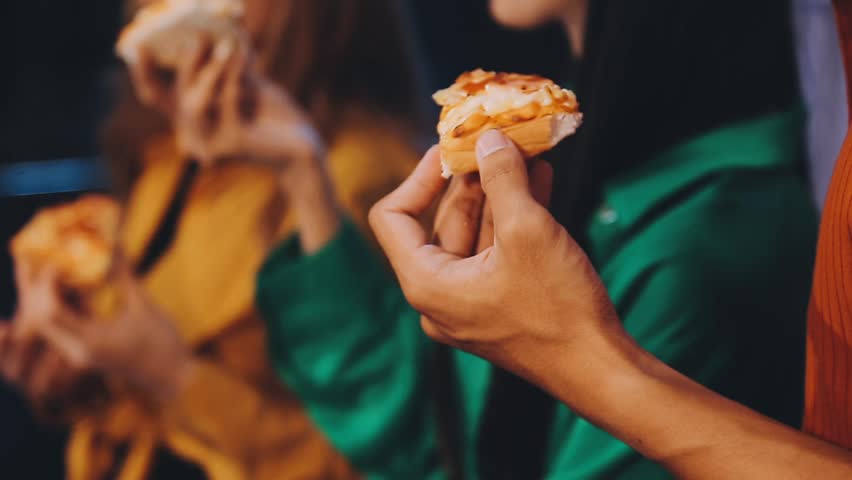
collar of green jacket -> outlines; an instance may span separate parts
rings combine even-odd
[[[703,178],[725,170],[742,169],[793,169],[800,152],[802,110],[797,108],[739,122],[707,133],[670,148],[640,167],[608,182],[603,189],[604,206],[599,213],[599,219],[607,223],[617,222],[623,226],[630,226],[657,205]]]

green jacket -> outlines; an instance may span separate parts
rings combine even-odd
[[[629,333],[645,348],[680,371],[723,394],[789,423],[796,423],[800,414],[805,314],[816,233],[816,217],[802,179],[796,172],[799,124],[791,112],[752,120],[703,135],[664,153],[642,167],[606,185],[603,204],[588,227],[589,251]],[[407,304],[395,280],[350,224],[346,224],[335,240],[313,256],[301,256],[295,239],[287,242],[271,255],[259,275],[257,301],[268,322],[271,355],[279,375],[301,398],[315,421],[333,442],[369,478],[390,479],[442,478],[436,444],[436,429],[426,376],[433,345],[420,331],[417,313]],[[549,479],[669,478],[663,469],[561,406],[552,425],[546,472]],[[492,366],[478,358],[456,351],[466,477],[476,479],[475,445]]]

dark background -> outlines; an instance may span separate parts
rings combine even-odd
[[[98,126],[110,107],[110,76],[119,65],[113,54],[113,43],[122,22],[121,0],[58,1],[54,0],[7,0],[0,3],[0,131],[0,213],[0,317],[10,316],[15,300],[11,266],[6,247],[9,238],[40,207],[73,198],[81,192],[109,187],[98,154]],[[450,84],[461,71],[478,68],[538,73],[558,79],[566,64],[568,47],[560,29],[555,27],[532,33],[509,32],[496,26],[488,17],[486,0],[405,0],[403,7],[421,63],[423,85],[430,92]],[[25,404],[15,392],[0,383],[0,479],[62,479],[64,433],[61,428],[46,427],[33,420]]]

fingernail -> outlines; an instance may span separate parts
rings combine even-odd
[[[493,129],[485,132],[480,136],[476,146],[476,153],[478,158],[482,159],[498,151],[510,146],[509,140],[501,133],[497,130]]]

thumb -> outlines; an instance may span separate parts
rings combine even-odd
[[[495,228],[499,230],[501,224],[517,215],[522,215],[526,207],[535,202],[530,191],[529,180],[524,158],[512,140],[497,130],[490,130],[483,133],[477,142],[476,151],[482,187],[488,199],[494,219]]]

